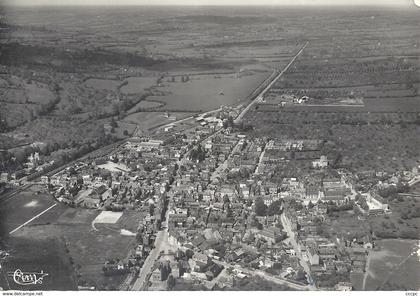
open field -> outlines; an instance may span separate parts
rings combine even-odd
[[[7,247],[13,250],[13,256],[17,259],[10,262],[10,269],[19,266],[23,269],[41,269],[52,275],[51,280],[46,281],[45,289],[74,289],[76,276],[72,273],[74,268],[77,272],[79,283],[98,286],[104,289],[117,288],[123,277],[105,277],[102,272],[102,266],[106,259],[117,257],[121,259],[125,258],[135,241],[135,237],[120,235],[121,230],[136,231],[139,219],[138,213],[130,211],[124,212],[121,218],[114,224],[102,224],[92,227],[92,223],[101,211],[96,210],[76,209],[57,204],[56,206],[35,220],[11,234],[5,241]],[[1,204],[1,223],[5,231],[9,232],[49,207],[55,203],[49,195],[41,194],[34,194],[40,189],[34,186]],[[53,281],[57,278],[57,282]]]
[[[255,89],[271,74],[270,72],[262,73],[258,72],[238,77],[235,75],[223,75],[191,77],[189,81],[185,82],[173,82],[166,83],[158,89],[168,94],[161,96],[152,96],[148,99],[165,102],[165,106],[160,109],[173,110],[178,110],[207,111],[218,108],[222,105],[234,105],[244,100]]]
[[[91,87],[98,90],[112,90],[116,91],[119,86],[120,86],[122,82],[120,81],[115,80],[103,79],[90,78],[84,83],[89,87]]]
[[[77,289],[77,285],[76,280],[69,256],[65,251],[64,243],[61,237],[51,237],[46,239],[28,238],[12,238],[5,244],[12,252],[12,258],[8,260],[4,266],[4,270],[12,273],[17,269],[29,272],[43,272],[48,274],[40,285],[27,286],[26,289],[31,290],[73,290]],[[12,278],[9,277],[9,285],[11,290],[20,290],[22,286],[19,286],[13,282]]]
[[[155,77],[130,77],[125,80],[128,83],[121,87],[121,92],[124,94],[137,94],[142,93],[148,88],[156,84],[157,78]]]
[[[417,252],[419,249],[419,240],[390,240],[381,240],[377,242],[378,251],[372,251],[369,253],[370,261],[366,283],[365,290],[420,290],[420,284],[418,280],[418,276],[420,272],[420,258]]]

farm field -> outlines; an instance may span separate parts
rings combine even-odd
[[[102,79],[90,78],[84,83],[89,87],[91,87],[97,90],[105,90],[116,91],[119,86],[121,85],[122,81],[106,79]]]
[[[415,97],[393,97],[371,98],[365,98],[364,101],[367,110],[371,111],[380,112],[420,112],[420,96]]]
[[[155,77],[130,77],[123,81],[128,83],[121,87],[121,92],[124,94],[137,94],[142,93],[148,88],[156,84],[157,78]]]
[[[256,72],[251,75],[245,75],[237,79],[235,75],[211,76],[207,75],[198,77],[191,77],[189,81],[185,82],[174,82],[165,83],[159,90],[169,94],[163,96],[150,96],[149,99],[164,102],[165,106],[160,109],[168,110],[207,111],[218,108],[222,105],[233,105],[245,100],[249,94],[271,74],[271,72]]]

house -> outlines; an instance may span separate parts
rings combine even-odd
[[[92,183],[93,179],[90,175],[84,175],[82,176],[83,184],[84,184],[88,185]]]
[[[352,284],[349,282],[340,282],[335,285],[335,290],[338,291],[352,291]]]
[[[323,182],[323,187],[326,188],[335,188],[342,187],[343,185],[343,183],[341,179],[337,178],[331,178],[329,179],[324,179]]]
[[[307,187],[306,190],[306,199],[312,201],[317,201],[320,197],[320,196],[318,188],[312,187]]]
[[[325,188],[324,191],[324,195],[322,196],[322,200],[327,201],[332,201],[338,203],[342,203],[346,201],[347,188]]]
[[[256,235],[256,237],[261,239],[261,238],[271,243],[275,243],[277,242],[279,238],[281,233],[280,229],[271,226],[259,231]]]
[[[265,205],[268,207],[272,204],[274,200],[273,196],[266,195],[268,196],[263,196],[261,197]]]
[[[7,183],[9,180],[9,174],[7,173],[1,173],[0,178],[0,182],[5,183]]]
[[[366,249],[373,249],[373,243],[371,242],[367,242],[363,244],[363,247]]]
[[[389,206],[384,200],[382,197],[375,193],[368,193],[364,196],[366,197],[366,202],[368,206],[368,211],[369,215],[375,214],[386,213],[390,212]]]
[[[211,262],[211,258],[206,255],[201,253],[195,252],[192,258],[196,265],[198,271],[202,272]]]
[[[214,275],[211,271],[207,271],[205,274],[207,278],[208,282],[209,281],[213,280],[214,276]]]
[[[319,265],[320,258],[316,251],[314,247],[308,247],[306,251],[306,252],[308,259],[309,263],[312,265]]]
[[[328,166],[328,161],[326,156],[322,155],[319,160],[316,160],[312,162],[313,169],[314,168],[324,168]]]
[[[225,273],[223,275],[218,278],[217,285],[218,287],[223,288],[227,287],[228,288],[233,287],[234,283],[234,280],[233,275],[232,275]]]
[[[114,259],[106,261],[102,269],[105,275],[109,275],[122,274],[129,272],[129,270],[126,265],[121,260],[117,259]]]
[[[11,179],[16,180],[17,180],[23,177],[25,174],[24,170],[20,170],[20,171],[15,172],[11,174]]]

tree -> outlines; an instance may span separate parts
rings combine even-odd
[[[227,194],[226,193],[223,197],[223,202],[224,204],[229,203],[230,203],[230,202],[229,198]]]
[[[230,206],[229,208],[228,206],[227,210],[227,214],[225,215],[229,218],[232,218],[233,216],[233,212]]]
[[[172,290],[175,285],[176,281],[172,274],[171,273],[168,277],[167,282],[167,286],[168,290]]]
[[[272,202],[268,208],[267,209],[267,215],[271,216],[276,215],[280,213],[281,201],[279,200]]]
[[[258,197],[255,201],[255,209],[254,209],[257,216],[265,216],[267,213],[267,207],[264,202],[262,198],[260,197]]]
[[[14,155],[16,159],[16,161],[17,163],[22,164],[27,158],[29,154],[27,154],[27,152],[23,149],[16,151]]]
[[[301,281],[306,279],[305,274],[306,273],[302,270],[298,270],[297,274],[296,275],[296,280]]]
[[[117,128],[118,126],[117,122],[115,120],[113,116],[111,119],[110,126],[113,128]]]
[[[9,127],[8,126],[6,119],[3,119],[0,113],[0,132],[5,132],[7,131]]]
[[[159,267],[161,274],[161,281],[163,281],[167,280],[171,272],[171,268],[170,267],[169,262],[161,262],[159,266]]]
[[[311,200],[308,204],[308,208],[311,209],[315,206],[312,202]]]
[[[155,207],[154,204],[150,204],[149,209],[149,213],[152,217],[154,215],[154,211]]]
[[[200,144],[197,148],[192,150],[190,154],[191,160],[196,161],[198,160],[200,162],[204,160],[205,158],[206,153],[204,149],[203,149],[201,145]]]

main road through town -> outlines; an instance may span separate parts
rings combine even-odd
[[[265,94],[278,80],[289,68],[301,54],[305,48],[306,48],[309,43],[309,41],[307,41],[302,47],[290,61],[281,72],[278,73],[275,77],[260,93],[246,108],[244,108],[237,118],[237,120],[241,120],[243,117],[254,104],[262,101]]]
[[[284,213],[282,213],[281,216],[281,222],[283,226],[285,231],[286,231],[291,243],[293,248],[295,251],[297,257],[299,258],[301,266],[302,266],[310,279],[312,280],[310,268],[307,262],[307,261],[304,260],[303,255],[298,247],[298,245],[296,239],[295,234],[292,230],[290,225],[288,222],[286,217]]]
[[[148,276],[152,271],[154,264],[160,255],[161,251],[167,251],[173,247],[169,242],[168,228],[167,224],[169,216],[169,206],[166,212],[166,220],[163,224],[162,230],[158,232],[155,242],[154,247],[146,259],[137,279],[134,283],[131,290],[145,290]],[[272,80],[271,76],[266,80],[270,81],[252,101],[243,110],[236,119],[242,119],[248,110],[257,102],[261,101],[264,95],[290,67],[308,45],[309,41],[302,46],[302,47],[281,72],[279,72]],[[300,289],[303,287],[299,285],[293,284],[286,280],[273,277],[264,273],[257,275],[263,276],[265,279],[288,285],[297,285],[293,288]],[[220,129],[202,141],[203,142],[210,138],[221,131]],[[183,158],[188,157],[189,151],[183,155]],[[304,287],[303,289],[313,289],[313,287]],[[276,70],[273,74],[277,72]]]

